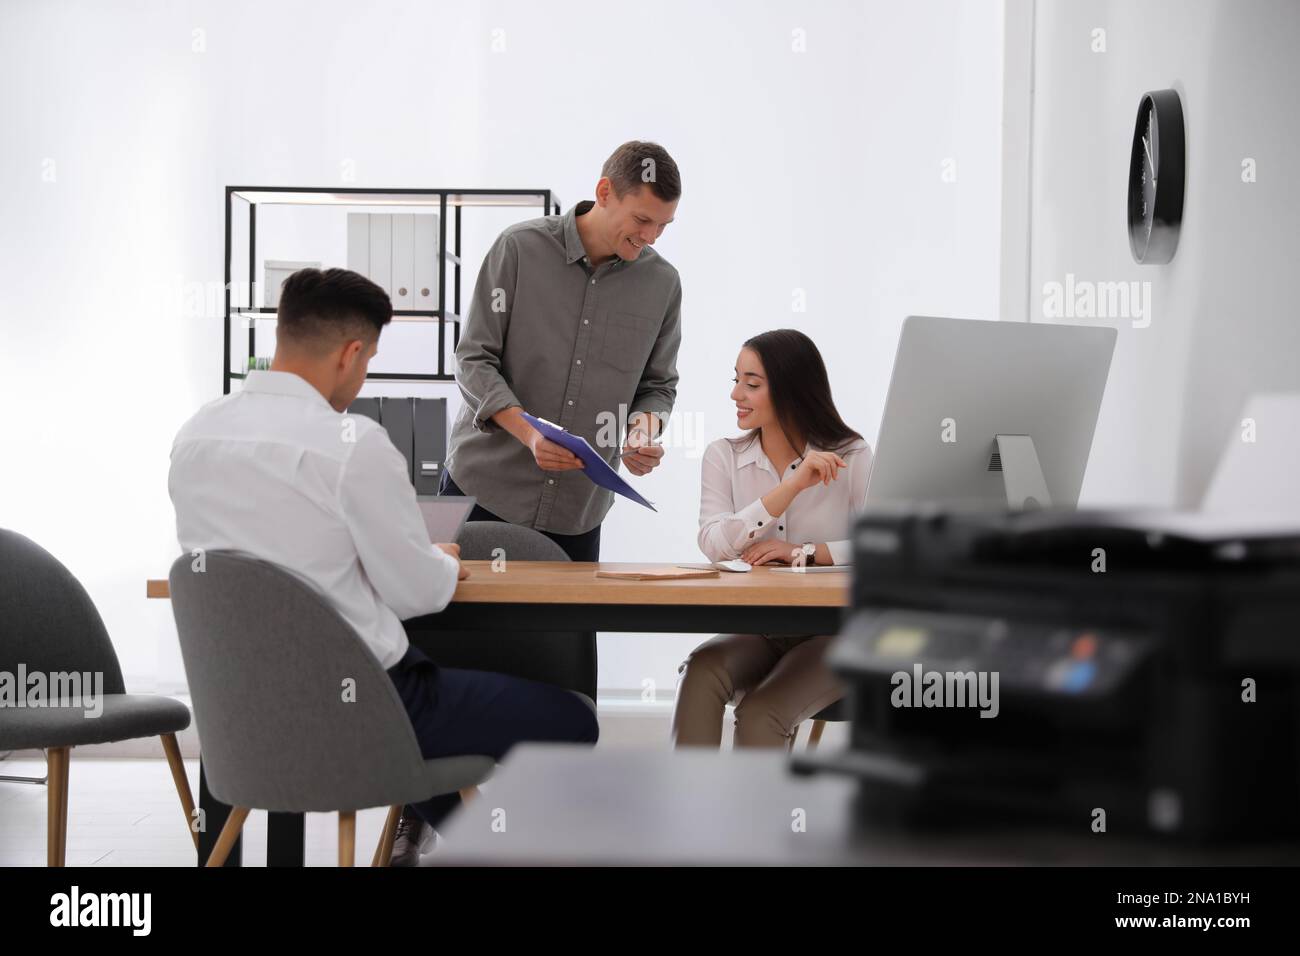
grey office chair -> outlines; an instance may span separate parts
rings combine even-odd
[[[180,557],[169,573],[171,598],[211,795],[233,808],[206,865],[223,866],[251,808],[285,812],[339,812],[339,866],[352,866],[355,853],[355,811],[363,808],[388,805],[390,811],[371,866],[388,866],[401,807],[444,793],[471,791],[491,774],[495,761],[489,756],[463,756],[425,760],[407,714],[387,673],[351,627],[313,588],[278,566],[243,555],[210,550],[198,572],[189,556]]]
[[[190,713],[183,703],[164,696],[126,694],[119,662],[102,620],[88,594],[70,571],[42,547],[12,530],[0,529],[0,670],[16,675],[21,664],[28,674],[42,673],[52,689],[52,675],[102,675],[102,713],[88,717],[86,693],[96,691],[81,684],[83,700],[62,699],[60,707],[0,707],[0,751],[43,748],[47,756],[47,865],[63,866],[66,855],[70,754],[72,747],[153,736],[160,736],[192,839],[197,847],[198,835],[192,826],[194,803],[175,734],[189,726]]]
[[[596,700],[597,666],[596,636],[594,632],[499,632],[490,634],[444,630],[438,627],[435,615],[414,624],[408,622],[408,630],[424,651],[441,666],[489,671],[547,683],[583,694],[592,702]],[[458,539],[463,560],[491,560],[495,549],[502,548],[507,561],[566,561],[568,557],[558,544],[533,529],[497,521],[468,521]]]

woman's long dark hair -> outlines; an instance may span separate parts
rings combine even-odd
[[[786,437],[797,454],[802,454],[804,442],[816,449],[839,453],[855,440],[862,440],[862,436],[843,421],[834,404],[826,368],[821,354],[811,339],[799,330],[779,329],[762,333],[747,340],[743,345],[757,354],[762,364],[776,418]],[[740,438],[730,440],[739,447],[747,446],[758,439],[760,430],[756,428]]]

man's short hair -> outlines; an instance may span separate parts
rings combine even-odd
[[[666,202],[676,201],[681,195],[680,175],[676,163],[663,147],[653,142],[630,141],[619,146],[607,160],[602,168],[602,176],[609,178],[616,194],[620,197],[644,185],[649,187],[654,195]]]
[[[277,337],[286,339],[294,346],[325,354],[342,343],[358,339],[368,343],[373,342],[392,318],[392,305],[388,294],[374,282],[355,272],[340,268],[324,270],[305,268],[294,273],[283,283],[278,304]]]

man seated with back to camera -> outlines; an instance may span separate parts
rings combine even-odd
[[[276,350],[270,370],[250,372],[241,391],[205,405],[182,427],[173,444],[169,482],[181,548],[242,552],[283,567],[307,582],[341,614],[388,672],[406,708],[425,758],[486,754],[499,760],[514,744],[525,741],[595,742],[599,733],[594,704],[583,695],[550,685],[495,673],[440,667],[409,642],[401,621],[444,610],[467,571],[460,565],[458,544],[430,544],[404,458],[381,425],[361,416],[342,415],[360,390],[392,311],[390,297],[369,279],[344,269],[303,269],[286,280],[279,301]],[[439,823],[460,801],[450,793],[407,807],[394,849],[394,865],[415,865]]]

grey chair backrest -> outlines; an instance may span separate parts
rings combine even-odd
[[[213,796],[227,804],[276,811],[335,811],[419,801],[429,796],[424,761],[409,718],[388,675],[351,626],[311,586],[276,565],[241,554],[208,551],[201,571],[188,554],[175,561],[169,574],[171,597],[207,778]]]
[[[438,629],[436,615],[415,624],[408,622],[408,633],[415,635],[423,650],[441,666],[486,670],[539,681],[582,693],[592,701],[596,699],[597,671],[596,637],[594,632],[541,632],[504,630],[500,633],[464,632]],[[499,521],[468,521],[457,540],[464,560],[492,560],[498,547],[506,560],[507,573],[510,561],[565,561],[569,558],[559,545],[533,529]]]
[[[118,659],[99,613],[83,586],[62,563],[33,541],[14,531],[0,528],[0,669],[15,674],[20,663],[30,672],[103,673],[103,694],[120,694],[126,692]]]

